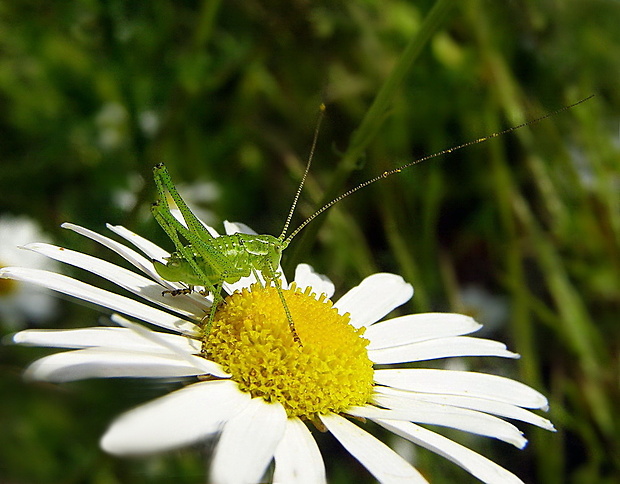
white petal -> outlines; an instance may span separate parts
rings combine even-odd
[[[109,238],[88,229],[69,223],[63,223],[62,227],[72,230],[97,242],[114,251],[133,265],[166,288],[170,290],[186,288],[186,286],[180,283],[167,281],[161,278],[154,268],[152,261],[154,259],[162,261],[171,254],[151,242],[121,226],[112,226],[108,224],[107,227],[111,230],[135,245],[150,257],[147,259],[133,250]],[[204,297],[198,294],[192,293],[179,298],[183,300],[183,305],[187,304],[195,308],[196,313],[199,314],[204,310],[205,304]],[[188,299],[192,303],[187,303]]]
[[[192,354],[188,353],[184,348],[180,348],[177,342],[169,340],[164,333],[153,331],[137,323],[130,321],[115,314],[111,319],[118,324],[131,330],[144,339],[149,341],[158,347],[157,351],[163,353],[167,351],[181,359],[187,361],[193,367],[200,367],[207,374],[219,377],[230,377],[231,375],[225,372],[223,368],[218,364],[202,357],[198,358]]]
[[[183,226],[187,227],[187,224],[181,211],[177,208],[170,207],[170,212]],[[219,237],[220,235],[217,230],[207,224],[203,220],[197,219],[202,225],[209,233],[212,237]]]
[[[160,260],[169,256],[171,254],[152,242],[138,235],[122,226],[118,225],[115,226],[110,224],[106,224],[106,227],[113,232],[122,237],[143,252],[150,259],[156,259]]]
[[[308,287],[311,287],[318,296],[325,294],[327,298],[331,298],[335,291],[335,287],[332,281],[324,275],[316,273],[309,264],[300,264],[296,267],[294,280],[299,288],[303,291]]]
[[[508,351],[503,343],[486,339],[459,336],[438,339],[377,350],[369,350],[368,357],[376,364],[388,364],[430,360],[439,358],[473,356],[491,356],[511,358],[519,358],[518,354]]]
[[[346,419],[335,414],[319,415],[327,428],[346,449],[354,457],[367,468],[374,477],[382,483],[428,483],[419,472],[385,444],[359,427]]]
[[[389,387],[375,386],[375,393],[400,396],[408,398],[414,398],[419,401],[423,401],[430,402],[457,407],[466,408],[521,421],[535,425],[549,431],[555,431],[553,424],[548,420],[520,407],[506,403],[479,398],[451,395],[441,395],[427,394],[394,389]]]
[[[275,450],[275,469],[273,483],[315,484],[326,483],[325,468],[323,460],[316,442],[312,435],[304,423],[297,418],[288,418],[286,428],[282,439]]]
[[[219,237],[220,235],[218,231],[214,228],[201,221],[202,224],[213,237]]]
[[[231,294],[237,291],[241,291],[244,288],[248,288],[253,284],[257,282],[257,281],[253,274],[249,276],[243,277],[235,283],[224,283],[223,287],[227,294]],[[264,280],[261,279],[261,282],[264,283]]]
[[[333,305],[340,314],[350,313],[351,319],[350,323],[357,328],[370,325],[378,321],[393,310],[408,301],[413,296],[413,287],[404,281],[402,277],[393,274],[383,273],[377,273],[366,278],[357,286],[349,291]]]
[[[220,431],[225,423],[245,408],[250,400],[249,394],[240,392],[236,384],[229,380],[220,380],[195,383],[125,413],[115,420],[102,438],[101,447],[107,452],[118,455],[138,455],[164,451],[195,443]]]
[[[63,223],[61,227],[71,230],[99,243],[118,254],[137,268],[145,273],[155,280],[165,284],[165,283],[157,273],[153,267],[152,262],[135,251],[116,241],[90,230],[74,224],[68,223]],[[158,257],[151,257],[151,259],[163,260],[163,258],[171,255],[161,249],[157,252]],[[176,287],[168,286],[171,289]]]
[[[133,331],[125,328],[109,327],[94,327],[89,328],[62,330],[25,330],[13,335],[13,342],[17,344],[78,349],[92,347],[131,351],[154,352],[163,350],[162,347],[140,336]],[[184,336],[162,333],[157,333],[170,344],[175,344],[180,351],[184,351],[188,354],[199,354],[201,350],[201,341]]]
[[[381,369],[375,371],[374,377],[376,383],[406,390],[428,393],[469,396],[489,399],[529,408],[547,408],[547,400],[543,395],[526,385],[511,379],[494,375],[463,371],[457,371],[434,369]]]
[[[79,298],[122,313],[164,328],[191,335],[199,334],[199,328],[192,323],[160,310],[151,307],[133,300],[84,283],[63,275],[39,270],[24,268],[0,268],[0,277],[4,277],[32,283],[69,295]]]
[[[224,428],[213,458],[211,473],[211,482],[222,484],[254,483],[259,481],[265,472],[274,455],[275,450],[282,438],[285,430],[287,417],[284,408],[278,403],[267,404],[262,398],[253,398],[244,410],[231,419]]]
[[[226,235],[231,235],[237,233],[248,234],[253,235],[257,235],[257,232],[245,224],[238,222],[231,222],[226,220],[223,222],[225,229]]]
[[[48,244],[37,243],[26,245],[28,249],[54,259],[80,268],[98,275],[139,296],[151,302],[189,317],[195,318],[197,314],[201,315],[207,313],[210,307],[205,304],[198,306],[194,300],[184,297],[176,297],[162,294],[163,289],[170,286],[162,286],[152,280],[121,267],[92,256]]]
[[[455,463],[482,481],[489,484],[524,484],[518,477],[481,455],[440,435],[408,422],[404,422],[381,420],[374,420],[379,424],[394,433],[436,453]]]
[[[30,379],[57,382],[64,382],[92,378],[137,377],[147,377],[162,378],[195,376],[207,373],[204,365],[211,363],[216,373],[221,373],[221,369],[218,365],[202,358],[193,356],[183,359],[172,355],[104,350],[97,348],[89,348],[54,354],[40,359],[31,364],[26,371],[25,376]],[[190,364],[190,357],[195,361],[194,365]]]
[[[508,422],[490,415],[472,410],[392,396],[375,395],[373,399],[379,405],[386,408],[378,408],[370,405],[347,408],[347,414],[373,419],[399,420],[448,427],[475,434],[498,439],[511,444],[521,449],[526,445],[527,441],[520,430]]]
[[[376,349],[402,345],[445,337],[465,335],[476,331],[483,326],[469,316],[451,313],[422,313],[398,317],[377,323],[367,328],[363,336],[371,341],[367,349]]]
[[[162,261],[164,258],[170,255],[151,242],[137,235],[121,226],[114,226],[108,225],[108,228],[135,245],[153,258]],[[254,276],[249,276],[233,284],[223,283],[224,290],[230,294],[245,287],[249,287],[252,283],[256,282]],[[203,222],[201,222],[207,231],[214,237],[220,236],[217,231]],[[177,209],[172,209],[171,212],[179,221],[185,225],[181,212]],[[175,289],[184,286],[174,283],[163,281],[167,284],[172,285]],[[190,294],[185,296],[191,299],[196,299],[202,296],[194,294]],[[156,278],[159,281],[161,279],[158,274]]]

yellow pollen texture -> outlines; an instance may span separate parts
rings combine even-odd
[[[290,290],[282,290],[302,345],[294,341],[284,309],[276,288],[256,285],[228,297],[216,313],[211,330],[204,339],[203,350],[206,357],[222,365],[232,376],[242,390],[271,402],[279,402],[284,406],[289,417],[312,419],[318,414],[333,412],[338,413],[353,405],[363,405],[369,401],[373,384],[373,369],[366,350],[368,340],[362,337],[365,328],[356,329],[349,324],[349,314],[342,316],[332,306],[332,302],[323,295],[318,298],[308,287],[303,293],[293,285]]]

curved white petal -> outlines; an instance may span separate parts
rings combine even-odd
[[[170,256],[170,253],[152,242],[120,225],[105,224],[108,229],[126,240],[143,252],[149,259],[156,259],[160,260],[169,256]]]
[[[368,351],[369,358],[376,364],[388,364],[421,361],[451,357],[478,356],[490,356],[510,358],[519,358],[518,354],[508,351],[504,344],[496,341],[486,339],[457,336],[431,340],[399,346]]]
[[[524,448],[527,442],[521,431],[510,423],[491,415],[467,409],[442,405],[429,402],[425,402],[391,396],[374,395],[374,399],[377,404],[386,408],[379,408],[369,405],[347,408],[347,413],[356,416],[373,419],[399,420],[448,427],[475,434],[498,439],[511,444],[520,449]]]
[[[527,408],[547,408],[547,399],[541,394],[527,385],[508,378],[488,374],[464,371],[456,371],[436,369],[379,369],[374,372],[375,382],[379,384],[416,392],[476,397],[499,401]]]
[[[257,232],[255,231],[247,225],[239,222],[232,222],[225,220],[223,224],[227,235],[231,235],[237,233],[248,234],[253,235],[257,235]]]
[[[181,210],[177,207],[171,206],[170,208],[170,212],[183,226],[187,228],[187,223]],[[207,231],[213,237],[219,237],[220,235],[218,231],[200,219],[196,217],[198,221]]]
[[[332,281],[324,275],[317,273],[309,264],[300,264],[296,267],[294,280],[297,285],[302,291],[306,289],[306,287],[311,287],[318,296],[325,294],[327,298],[331,298],[335,291],[335,287]]]
[[[0,277],[5,277],[36,284],[59,292],[79,298],[167,329],[187,334],[199,334],[199,329],[192,323],[165,312],[125,297],[104,290],[60,274],[35,269],[7,267],[0,269]]]
[[[350,324],[357,328],[370,325],[378,321],[396,308],[408,301],[413,296],[413,287],[405,282],[403,278],[397,275],[385,273],[376,273],[364,279],[360,284],[349,291],[333,305],[340,314],[350,313]]]
[[[327,428],[348,451],[374,475],[376,479],[382,483],[428,483],[419,472],[385,444],[359,427],[346,419],[335,414],[319,415]]]
[[[165,258],[170,256],[170,253],[150,241],[119,225],[115,226],[106,223],[107,228],[131,243],[149,257],[144,270],[151,278],[170,289],[185,289],[187,286],[181,283],[168,281],[162,278],[153,267],[152,260],[156,260],[163,262]],[[94,233],[98,238],[92,238],[107,246],[121,255],[121,256],[126,257],[122,252],[131,250],[122,245],[112,240]],[[203,311],[205,306],[204,296],[195,292],[190,294],[183,295],[182,299],[188,300],[192,301],[199,313]],[[119,253],[118,246],[125,249]],[[115,246],[108,245],[111,241]],[[107,239],[107,241],[100,240]]]
[[[141,352],[153,352],[165,350],[160,345],[148,340],[129,329],[113,327],[93,327],[79,329],[57,330],[46,329],[40,330],[31,329],[22,331],[13,335],[13,342],[17,344],[63,348],[72,348],[77,349],[93,347]],[[189,355],[201,353],[201,341],[185,336],[163,333],[158,333],[159,337],[163,338],[170,344],[176,346],[179,351],[184,351]]]
[[[274,483],[317,484],[326,483],[325,468],[322,456],[315,440],[305,424],[297,418],[288,418],[286,424],[286,428],[282,439],[276,448],[274,456],[275,460]]]
[[[207,374],[219,377],[230,377],[231,375],[225,372],[223,368],[218,364],[202,357],[198,358],[178,346],[177,342],[173,342],[166,338],[164,333],[153,331],[137,323],[128,320],[115,313],[111,319],[118,324],[131,330],[158,347],[158,351],[164,353],[168,351],[173,355],[182,360],[186,361],[195,367],[201,367]]]
[[[162,378],[196,376],[210,373],[209,368],[216,374],[220,374],[224,372],[217,364],[196,356],[190,356],[183,358],[168,354],[154,354],[113,350],[105,350],[97,348],[89,348],[59,353],[47,356],[35,361],[26,370],[25,377],[30,379],[57,382],[65,382],[91,378],[134,377]]]
[[[139,455],[165,451],[194,443],[219,432],[225,423],[244,409],[250,401],[250,395],[240,391],[235,383],[229,380],[221,380],[195,383],[138,407],[123,414],[113,422],[101,439],[101,447],[107,452],[118,455]]]
[[[377,349],[397,346],[440,338],[463,335],[475,332],[483,326],[469,316],[451,313],[422,313],[403,316],[379,322],[367,328],[363,336],[370,340],[368,349]]]
[[[488,484],[524,484],[519,478],[505,469],[479,454],[467,448],[440,435],[409,422],[379,420],[373,420],[388,430],[455,463],[480,480]]]
[[[151,257],[160,261],[170,255],[148,240],[143,238],[121,226],[112,226],[108,224],[108,228],[135,245],[144,252],[151,255]],[[257,280],[252,276],[248,276],[233,284],[224,283],[223,287],[226,292],[231,294],[237,290],[248,287]],[[201,221],[206,230],[214,237],[218,237],[220,235],[215,229]],[[171,213],[182,223],[185,225],[181,212],[177,209],[171,209]],[[196,298],[196,295],[190,293],[189,298]],[[178,284],[173,287],[184,287]],[[167,281],[164,281],[169,284],[175,284]],[[160,280],[159,276],[156,277]]]
[[[197,314],[205,314],[209,311],[210,305],[203,304],[199,307],[195,300],[185,297],[175,297],[163,294],[164,287],[150,279],[104,260],[82,253],[48,244],[34,243],[26,246],[28,249],[51,258],[80,268],[98,275],[139,296],[151,302],[189,317],[195,318]]]
[[[389,387],[375,386],[375,393],[386,395],[393,395],[406,398],[413,398],[419,401],[431,402],[449,406],[465,408],[479,411],[524,422],[537,426],[550,431],[555,431],[553,424],[548,420],[530,411],[511,404],[485,399],[472,397],[452,395],[443,395],[427,394],[394,389]]]
[[[227,294],[231,294],[237,291],[241,291],[243,288],[247,288],[258,281],[257,280],[252,273],[250,276],[243,277],[235,283],[224,283],[223,287]],[[264,280],[261,279],[261,282],[264,283]]]
[[[226,423],[214,454],[211,471],[211,482],[222,484],[254,483],[259,481],[264,474],[285,431],[287,416],[283,407],[278,403],[267,403],[261,398],[253,398],[245,408]]]
[[[214,228],[204,222],[200,220],[202,224],[209,233],[214,237],[219,237],[220,235],[220,233]]]
[[[152,262],[132,249],[116,241],[83,227],[70,223],[63,223],[61,226],[93,240],[115,252],[133,265],[153,279],[163,284],[167,283],[155,272]],[[170,254],[160,249],[155,253],[158,255],[150,258],[154,259],[162,260]],[[178,288],[173,283],[169,283],[168,288],[171,289]],[[135,237],[140,237],[134,234]]]

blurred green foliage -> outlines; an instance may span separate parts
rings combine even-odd
[[[533,126],[420,165],[366,189],[331,209],[325,224],[317,220],[314,244],[294,242],[285,265],[308,261],[335,281],[340,294],[375,270],[401,273],[417,289],[409,310],[473,312],[485,324],[485,311],[498,303],[504,314],[490,332],[524,357],[518,362],[471,361],[472,368],[503,372],[531,384],[549,396],[557,435],[522,426],[532,442],[525,452],[455,433],[455,438],[481,451],[531,483],[617,482],[620,478],[619,391],[620,227],[620,2],[612,0],[516,1],[465,0],[441,18],[408,71],[390,93],[389,109],[380,111],[371,130],[363,133],[361,155],[342,159],[375,98],[435,3],[429,0],[216,1],[155,1],[87,0],[72,2],[25,1],[0,3],[0,213],[25,214],[38,221],[57,243],[107,258],[106,251],[58,227],[65,220],[102,232],[105,222],[120,224],[171,248],[148,213],[154,194],[150,168],[165,161],[177,182],[215,181],[220,197],[199,208],[210,210],[218,223],[225,219],[243,221],[263,233],[279,234],[307,156],[320,102],[327,103],[327,114],[296,223],[313,213],[326,190],[336,193],[403,163],[529,120],[596,93],[594,99]],[[47,483],[204,482],[202,452],[190,449],[143,460],[116,460],[98,450],[97,440],[115,414],[166,391],[167,386],[135,381],[84,382],[67,385],[22,383],[21,369],[44,350],[5,347],[1,348],[0,483]],[[467,474],[437,456],[420,450],[418,466],[433,483],[474,481]],[[67,327],[97,324],[98,311],[67,301],[53,326]],[[369,477],[345,453],[327,463],[334,482],[361,482]],[[472,286],[485,296],[475,306],[465,296]],[[326,456],[340,455],[337,444],[325,436]]]

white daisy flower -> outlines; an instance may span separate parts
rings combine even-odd
[[[57,311],[57,302],[48,291],[41,290],[33,292],[31,287],[26,286],[17,281],[3,280],[0,284],[0,324],[13,331],[21,329],[29,323],[38,324],[43,324],[53,318]],[[52,260],[29,251],[22,250],[21,246],[33,240],[47,240],[38,224],[27,216],[1,215],[0,220],[0,267],[18,264],[41,269],[55,270],[57,264]]]
[[[173,296],[161,293],[180,286],[160,279],[151,262],[169,256],[163,249],[120,226],[108,227],[145,254],[80,226],[63,225],[104,245],[131,262],[137,273],[81,253],[43,243],[29,244],[28,249],[97,274],[141,298],[142,302],[55,273],[16,267],[0,269],[0,277],[30,282],[82,299],[160,328],[154,331],[114,313],[112,320],[121,326],[63,330],[26,330],[13,335],[15,343],[72,349],[37,360],[26,371],[31,379],[61,382],[97,377],[192,377],[196,381],[117,417],[100,441],[104,450],[115,455],[137,455],[171,450],[219,435],[210,470],[210,483],[248,483],[261,481],[274,460],[273,483],[326,483],[324,460],[309,428],[329,432],[382,483],[422,483],[426,480],[412,465],[354,421],[367,419],[412,442],[447,458],[486,483],[521,483],[516,476],[481,455],[418,424],[436,425],[499,439],[523,449],[527,441],[520,431],[505,419],[519,420],[553,431],[552,423],[529,410],[547,408],[547,398],[528,386],[504,377],[472,372],[403,367],[407,363],[459,356],[519,357],[499,342],[465,336],[481,328],[472,318],[457,314],[429,313],[382,319],[413,296],[413,287],[397,275],[382,273],[371,275],[333,304],[334,284],[307,265],[298,265],[293,283],[281,282],[285,298],[303,346],[294,342],[282,304],[274,287],[262,287],[249,277],[225,288],[230,295],[215,315],[211,331],[205,336],[200,327],[210,310],[210,298],[196,293]],[[250,232],[245,225],[226,223],[226,233]]]

